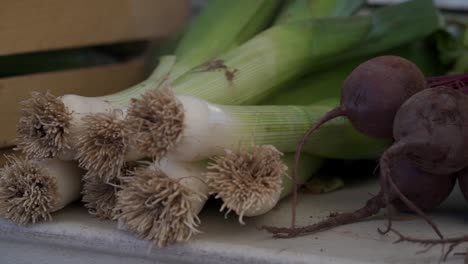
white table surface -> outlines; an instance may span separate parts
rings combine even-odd
[[[280,204],[276,209],[264,216],[246,220],[248,225],[242,226],[237,223],[236,217],[232,214],[226,221],[223,214],[218,213],[213,202],[201,215],[203,233],[189,243],[172,246],[162,249],[152,248],[148,254],[149,243],[135,238],[124,231],[116,230],[115,223],[108,221],[100,221],[87,215],[85,211],[78,203],[56,214],[54,222],[44,223],[28,227],[20,227],[0,219],[0,264],[26,264],[111,263],[115,264],[126,263],[338,263],[437,263],[441,248],[435,248],[428,253],[415,254],[421,247],[410,244],[392,244],[396,237],[392,235],[380,236],[375,229],[384,227],[385,221],[383,217],[379,216],[367,221],[338,228],[314,235],[291,239],[272,239],[266,232],[256,230],[256,226],[264,224],[283,225],[289,224],[290,218],[289,198]],[[309,223],[317,221],[332,211],[340,211],[354,208],[362,204],[369,196],[368,192],[376,192],[377,186],[373,183],[350,187],[334,193],[322,195],[301,194],[298,223]],[[468,207],[462,199],[457,186],[455,194],[433,215],[446,236],[468,233]],[[423,221],[407,214],[404,219],[394,223],[399,230],[415,236],[434,237],[434,234]],[[450,256],[448,263],[463,263],[463,256]],[[458,251],[464,251],[466,246],[461,245]]]

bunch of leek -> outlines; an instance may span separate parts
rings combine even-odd
[[[212,0],[186,31],[175,52],[177,63],[174,56],[163,57],[160,64],[145,81],[117,94],[94,98],[83,97],[76,95],[66,95],[57,98],[49,93],[33,93],[32,98],[23,102],[17,132],[17,147],[24,152],[26,157],[21,159],[12,159],[0,173],[0,178],[5,181],[0,190],[0,214],[19,224],[23,224],[51,219],[50,213],[64,206],[80,196],[81,183],[74,178],[84,179],[83,191],[84,200],[91,213],[99,217],[108,218],[113,216],[112,202],[117,189],[113,183],[118,183],[120,174],[125,175],[122,161],[105,153],[96,153],[108,167],[110,176],[104,181],[97,170],[84,166],[89,172],[78,171],[79,177],[67,176],[68,172],[74,175],[77,163],[61,161],[56,158],[67,160],[78,158],[75,151],[77,139],[84,133],[88,132],[87,125],[94,119],[85,117],[91,113],[98,113],[103,118],[94,130],[97,135],[93,143],[98,147],[119,148],[119,144],[112,140],[121,131],[114,133],[116,126],[111,118],[120,115],[119,106],[128,104],[130,99],[148,89],[156,87],[169,71],[175,76],[245,41],[270,24],[281,3],[279,0],[225,2],[220,0]],[[56,206],[54,201],[61,192],[56,189],[64,189],[66,194],[75,199],[63,199]],[[20,190],[27,189],[35,190],[34,195]],[[60,176],[52,173],[60,171]],[[11,193],[19,187],[20,191]],[[82,158],[80,164],[85,165]],[[70,186],[74,186],[72,190],[68,190]]]

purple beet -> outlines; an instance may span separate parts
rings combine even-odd
[[[395,115],[400,106],[411,96],[427,87],[427,83],[423,74],[415,64],[403,58],[396,56],[380,56],[371,59],[361,64],[353,70],[344,82],[342,89],[340,105],[329,112],[324,116],[306,132],[300,142],[296,151],[294,172],[293,179],[292,225],[294,226],[295,220],[295,209],[297,197],[297,185],[296,181],[298,172],[298,165],[301,152],[307,138],[317,129],[322,125],[330,120],[339,116],[345,116],[350,120],[353,127],[362,133],[371,137],[393,139],[392,130]]]
[[[401,105],[410,97],[416,93],[426,88],[426,81],[424,75],[415,64],[403,58],[395,56],[381,56],[369,60],[358,66],[348,77],[344,83],[341,95],[341,104],[336,111],[349,118],[354,127],[359,131],[366,135],[378,138],[386,138],[391,139],[393,135],[392,131],[394,116]]]
[[[388,55],[373,58],[361,64],[353,70],[344,82],[342,89],[341,96],[340,105],[329,112],[310,129],[304,138],[317,129],[324,123],[338,116],[346,116],[351,122],[354,128],[366,135],[378,138],[384,138],[391,139],[394,116],[401,105],[411,96],[427,87],[426,79],[423,74],[417,66],[411,62],[401,57]]]
[[[458,184],[461,191],[464,196],[466,201],[468,202],[468,168],[466,168],[464,169],[458,173]]]
[[[452,191],[455,185],[457,176],[456,174],[446,175],[433,174],[428,172],[425,172],[416,167],[410,160],[401,156],[397,156],[389,161],[389,167],[392,178],[401,193],[416,206],[423,211],[430,211],[440,205],[449,195]],[[392,204],[394,206],[401,211],[409,212],[413,212],[401,199],[399,195],[391,188],[389,188],[389,197]],[[385,178],[381,173],[381,185],[385,186]]]
[[[440,87],[424,90],[414,95],[403,104],[396,114],[394,124],[394,137],[396,141],[394,145],[387,151],[394,151],[406,156],[418,167],[423,170],[431,173],[444,175],[454,173],[468,166],[468,97],[457,90]]]

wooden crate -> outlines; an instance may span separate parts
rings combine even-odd
[[[0,34],[3,38],[0,42],[0,56],[37,52],[70,48],[76,48],[132,41],[149,41],[160,40],[176,33],[186,23],[189,11],[187,0],[68,0],[2,0],[0,4]],[[14,145],[16,124],[19,116],[19,102],[29,97],[32,91],[50,91],[57,96],[70,93],[88,96],[97,96],[115,92],[124,89],[144,79],[146,58],[141,56],[136,58],[113,64],[74,69],[40,73],[0,78],[0,121],[3,125],[0,129],[0,148]]]
[[[0,5],[0,55],[65,48],[86,46],[100,44],[164,37],[181,28],[188,15],[188,3],[184,0],[61,0],[1,0]]]

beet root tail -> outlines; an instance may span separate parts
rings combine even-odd
[[[261,229],[265,230],[270,233],[272,233],[274,238],[291,238],[310,234],[331,229],[339,226],[354,223],[376,214],[383,208],[385,207],[385,202],[382,193],[380,193],[376,196],[375,196],[367,201],[365,206],[353,212],[349,213],[341,213],[331,216],[326,219],[314,224],[301,227],[291,227],[293,228],[282,227],[262,226]]]

